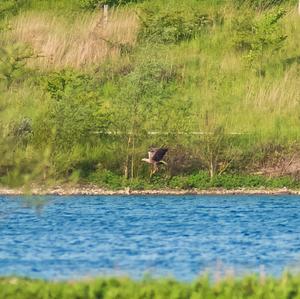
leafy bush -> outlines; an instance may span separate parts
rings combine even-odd
[[[208,15],[195,11],[191,15],[185,11],[158,10],[152,7],[148,7],[143,9],[140,19],[141,21],[141,26],[138,35],[138,40],[148,42],[168,44],[176,43],[190,39],[201,33],[205,29],[209,28],[213,23],[212,19]]]
[[[266,178],[262,176],[249,175],[235,175],[226,174],[219,176],[215,176],[212,181],[212,186],[227,189],[247,188],[251,188],[266,187]]]
[[[16,14],[21,7],[25,4],[26,4],[27,0],[1,0],[0,3],[0,19],[6,16],[12,15]]]
[[[49,74],[42,78],[42,86],[45,91],[45,101],[43,109],[33,123],[33,130],[32,143],[38,151],[50,150],[50,163],[55,169],[55,173],[66,177],[77,170],[85,172],[85,168],[88,167],[93,171],[93,166],[88,164],[84,159],[86,148],[91,147],[105,135],[108,124],[108,119],[102,108],[101,89],[97,82],[90,76],[72,71],[65,70]],[[96,158],[90,157],[92,163],[97,164]]]
[[[267,180],[267,186],[271,188],[284,188],[284,187],[292,189],[295,188],[299,188],[300,186],[300,182],[296,180],[291,177],[284,176],[282,177],[278,177]]]
[[[15,44],[17,45],[12,45],[8,47],[2,48],[0,46],[0,81],[4,82],[7,89],[10,88],[14,81],[19,80],[26,75],[26,63],[28,59],[33,57],[33,53],[31,49],[27,46],[21,45]]]
[[[25,118],[20,119],[22,120],[17,120],[11,123],[10,128],[11,126],[10,132],[10,136],[14,139],[16,143],[27,143],[29,140],[31,136],[32,132],[32,123],[31,119]]]
[[[130,189],[135,190],[142,190],[153,189],[155,185],[156,184],[148,184],[150,183],[140,178],[134,178],[123,182],[125,187],[128,186]]]
[[[117,175],[110,171],[106,170],[100,170],[90,174],[89,178],[88,176],[88,181],[96,184],[103,187],[114,190],[121,189],[123,186],[123,179],[121,176]]]
[[[193,188],[200,189],[221,188],[229,190],[237,189],[242,188],[262,188],[260,187],[269,188],[291,188],[291,189],[300,187],[300,182],[290,177],[284,177],[268,178],[261,175],[231,174],[224,174],[215,176],[211,179],[207,172],[202,171],[197,174],[192,175],[188,176],[175,176],[170,179],[168,183],[168,187],[176,189],[191,189]]]
[[[287,37],[286,35],[282,34],[279,21],[284,17],[286,12],[279,8],[278,10],[272,11],[266,14],[261,18],[257,20],[253,20],[250,16],[244,16],[241,18],[236,20],[233,26],[235,33],[233,40],[236,49],[245,52],[244,57],[251,67],[253,67],[262,74],[266,64],[273,53],[279,50],[283,47],[283,44]]]
[[[117,94],[112,100],[112,116],[113,130],[118,132],[120,143],[119,142],[118,153],[123,152],[122,159],[123,157],[124,176],[132,178],[136,177],[137,173],[137,163],[140,159],[139,151],[142,144],[141,142],[147,134],[147,130],[153,130],[154,126],[159,122],[159,118],[164,109],[165,103],[169,101],[174,90],[174,83],[177,77],[176,70],[156,56],[144,58],[140,61],[139,58],[134,69],[120,80]]]
[[[207,189],[211,187],[211,180],[209,175],[206,171],[202,171],[198,173],[197,174],[191,175],[187,177],[187,182],[190,188]]]
[[[54,135],[54,139],[55,147],[63,149],[71,148],[76,144],[84,143],[92,136],[94,131],[99,133],[104,132],[108,124],[107,120],[101,109],[100,88],[97,88],[97,84],[90,76],[69,71],[63,71],[49,75],[45,80],[45,88],[53,100],[50,104],[48,114],[49,129],[51,130],[47,135]]]
[[[175,176],[171,178],[168,185],[170,188],[177,189],[187,189],[192,188],[189,185],[187,178],[183,176]]]

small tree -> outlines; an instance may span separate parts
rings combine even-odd
[[[262,18],[254,21],[248,16],[236,21],[234,25],[236,33],[234,38],[234,42],[236,49],[246,52],[244,56],[247,63],[258,71],[260,75],[263,75],[265,71],[265,66],[271,53],[275,52],[281,49],[287,36],[282,34],[280,28],[279,23],[285,14],[285,10],[279,9],[268,13]]]
[[[209,172],[211,179],[217,175],[220,175],[226,171],[230,166],[234,160],[238,157],[238,153],[237,149],[231,139],[233,137],[230,135],[225,133],[224,127],[215,125],[209,128],[207,132],[204,132],[204,135],[198,139],[198,146],[196,150],[196,154],[207,168]]]
[[[213,26],[213,21],[208,15],[196,10],[188,11],[184,11],[176,9],[168,9],[162,10],[152,5],[143,9],[139,17],[141,23],[138,34],[138,39],[139,41],[163,44],[179,43],[186,40],[189,40],[206,31]]]
[[[4,81],[7,89],[9,89],[14,81],[22,78],[25,74],[25,66],[28,59],[33,57],[33,53],[31,49],[25,46],[15,45],[8,47],[4,48],[0,48],[0,81]]]
[[[138,150],[148,132],[150,123],[155,116],[163,113],[163,104],[170,96],[170,87],[175,75],[163,62],[156,58],[154,59],[151,57],[144,60],[144,56],[142,61],[137,61],[135,69],[131,73],[124,77],[120,83],[120,91],[113,100],[113,125],[112,127],[120,138],[123,145],[122,152],[126,152],[124,162],[124,177],[131,178],[135,177],[137,172],[136,161],[138,157]]]
[[[77,171],[80,167],[80,163],[87,148],[93,148],[105,139],[109,121],[109,117],[103,109],[103,102],[101,96],[101,87],[98,81],[92,76],[74,71],[64,70],[57,72],[48,74],[42,78],[41,82],[44,86],[45,93],[44,97],[49,100],[44,102],[43,109],[37,118],[33,123],[33,132],[32,143],[36,151],[42,153],[44,163],[47,167],[51,165],[54,173],[68,175]],[[94,169],[102,156],[100,149],[95,159],[88,161],[90,169]]]
[[[0,3],[0,19],[1,19],[9,15],[13,15],[17,13],[19,9],[27,3],[29,2],[26,0],[1,0]]]

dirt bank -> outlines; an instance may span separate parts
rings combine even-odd
[[[23,188],[13,189],[4,187],[0,187],[0,194],[3,195],[59,195],[63,196],[72,195],[190,195],[236,195],[240,194],[259,195],[272,195],[289,194],[300,195],[300,190],[290,190],[286,188],[278,189],[236,189],[232,190],[218,189],[201,190],[195,189],[184,190],[174,189],[148,190],[131,190],[128,188],[121,190],[108,190],[94,186],[77,186],[73,187],[65,186],[56,186],[58,187],[44,188],[39,187],[27,188]]]

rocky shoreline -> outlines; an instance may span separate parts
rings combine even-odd
[[[40,187],[26,188],[21,188],[13,189],[4,187],[0,187],[0,195],[57,195],[61,196],[76,195],[280,195],[284,194],[289,195],[300,195],[300,190],[291,190],[286,188],[276,189],[267,189],[263,188],[253,189],[243,189],[245,188],[231,190],[221,189],[210,189],[206,190],[192,189],[187,190],[179,189],[171,189],[149,190],[131,190],[130,188],[126,188],[121,190],[109,190],[97,187],[98,186],[77,186],[73,187],[67,186],[56,186],[58,187],[44,188]]]

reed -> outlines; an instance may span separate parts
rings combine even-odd
[[[121,45],[134,45],[136,41],[136,33],[138,26],[137,17],[133,12],[125,9],[111,9],[109,13],[107,25],[104,21],[102,12],[93,12],[79,13],[71,18],[65,18],[50,11],[44,12],[28,11],[21,14],[13,20],[12,25],[13,30],[6,34],[6,43],[16,42],[21,43],[25,43],[31,46],[39,58],[32,60],[31,65],[41,68],[52,69],[58,69],[68,67],[81,68],[92,65],[101,63],[108,58],[119,56]]]

